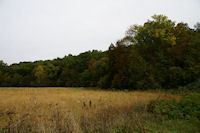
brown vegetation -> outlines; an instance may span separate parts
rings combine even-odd
[[[150,100],[159,98],[164,99],[168,99],[175,98],[175,96],[171,94],[159,92],[148,92],[136,91],[132,92],[116,91],[111,91],[93,90],[81,88],[0,88],[0,131],[5,132],[78,132],[117,132],[118,129],[121,133],[121,127],[126,126],[126,132],[131,132],[134,124],[136,129],[142,132],[146,132],[145,131],[143,124],[139,117],[133,113],[133,109],[134,105],[143,104],[149,102]],[[176,98],[180,98],[177,95]]]

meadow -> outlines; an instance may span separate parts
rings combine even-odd
[[[0,132],[50,132],[54,133],[67,132],[75,133],[88,132],[110,133],[121,132],[176,132],[180,131],[184,132],[193,131],[199,131],[198,125],[195,125],[189,121],[169,120],[164,120],[160,117],[148,113],[148,103],[153,100],[161,99],[167,100],[174,99],[179,100],[183,97],[179,94],[175,94],[159,91],[107,91],[90,88],[63,88],[59,87],[41,88],[24,88],[20,87],[16,88],[12,87],[6,87],[4,88],[0,88]]]

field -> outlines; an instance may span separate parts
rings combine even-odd
[[[191,129],[191,124],[187,121],[163,121],[156,117],[147,113],[146,104],[155,99],[181,99],[180,95],[157,91],[133,91],[129,92],[125,91],[105,91],[96,89],[84,88],[15,88],[0,88],[0,132],[74,132],[78,133],[85,132],[148,132],[156,131],[161,132],[177,132],[182,130],[183,132],[193,131],[198,131],[198,126],[192,125],[195,129]]]

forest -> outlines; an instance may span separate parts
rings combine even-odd
[[[59,58],[51,60],[28,62],[22,62],[15,64],[8,65],[4,62],[0,60],[0,86],[5,87],[52,87],[96,87],[104,89],[109,89],[113,88],[123,90],[158,89],[162,88],[163,89],[177,88],[191,83],[197,81],[200,77],[200,23],[198,23],[191,29],[186,22],[175,23],[166,16],[162,15],[155,15],[150,19],[142,25],[132,25],[126,32],[125,36],[114,44],[110,44],[108,50],[101,52],[103,51],[94,50],[81,53],[77,56],[69,54],[63,58]]]

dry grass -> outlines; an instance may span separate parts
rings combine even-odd
[[[160,98],[165,99],[178,98],[180,97],[168,93],[156,92],[146,92],[136,91],[130,92],[114,91],[90,90],[83,88],[0,88],[0,131],[5,132],[78,132],[114,132],[111,127],[119,125],[122,121],[127,126],[129,126],[129,120],[134,120],[135,125],[143,132],[145,132],[141,124],[136,117],[133,119],[133,115],[129,115],[135,105],[139,103],[146,103],[153,99]]]

